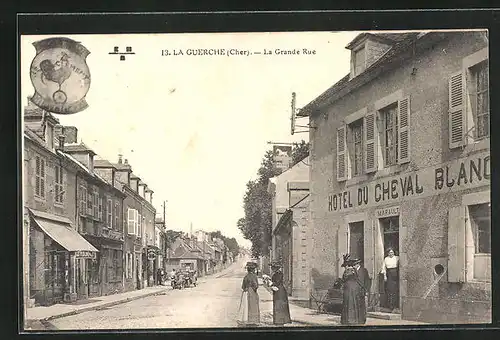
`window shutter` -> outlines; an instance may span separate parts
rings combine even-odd
[[[342,265],[343,261],[343,255],[347,254],[348,252],[348,240],[347,221],[339,226],[337,233],[338,265],[338,273],[339,277],[341,277],[343,273],[341,265]]]
[[[410,162],[410,124],[411,120],[410,113],[410,98],[406,97],[398,101],[398,160],[398,164],[402,164]]]
[[[41,197],[45,197],[45,161],[46,160],[42,159],[40,161],[40,177],[40,195]]]
[[[102,197],[99,197],[99,211],[98,216],[99,220],[103,221],[102,220],[103,214],[103,208],[102,203],[103,205]]]
[[[466,265],[465,248],[466,244],[465,239],[465,233],[466,229],[465,220],[465,207],[458,207],[452,208],[448,211],[448,282],[465,282],[466,274]]]
[[[134,210],[134,225],[135,235],[137,236],[141,236],[139,235],[138,216],[138,211],[136,210]]]
[[[128,209],[127,214],[128,212],[128,234],[134,234],[135,228],[135,217],[134,210],[132,209]]]
[[[114,225],[117,231],[118,230],[123,230],[123,229],[119,224],[119,212],[118,205],[119,204],[115,203],[114,215],[115,217],[114,221]]]
[[[378,169],[377,156],[377,140],[376,136],[377,132],[376,125],[376,112],[369,112],[364,118],[364,133],[365,149],[364,147],[365,155],[365,171],[368,173],[376,171]]]
[[[337,175],[337,181],[345,181],[347,178],[347,169],[346,134],[347,126],[343,125],[342,127],[338,128],[337,133],[337,167],[336,171]]]
[[[464,134],[465,136],[466,120],[464,98],[464,81],[462,71],[453,75],[449,79],[449,118],[448,116],[449,124],[449,147],[450,149],[463,146],[465,141]]]
[[[40,187],[41,183],[40,176],[41,167],[40,162],[40,157],[38,156],[35,157],[36,167],[36,174],[35,178],[36,178],[35,190],[35,194],[39,196],[41,195]]]

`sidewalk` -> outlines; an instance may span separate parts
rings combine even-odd
[[[30,308],[27,309],[27,317],[26,324],[27,324],[35,320],[41,320],[45,321],[77,314],[89,311],[108,307],[161,293],[169,289],[171,289],[170,286],[156,286],[152,287],[147,287],[140,290],[136,290],[122,293],[105,296],[100,296],[86,300],[80,301],[74,304],[55,304],[51,306],[42,306]]]
[[[340,315],[324,314],[311,309],[305,308],[289,303],[291,319],[293,323],[312,326],[344,326],[340,324]],[[261,313],[266,320],[270,309],[271,321],[272,324],[272,293],[269,288],[262,286],[263,289],[259,289],[259,293],[261,302]],[[366,326],[388,326],[411,325],[425,325],[425,323],[405,320],[386,320],[375,318],[367,318]],[[260,278],[259,279],[259,284],[263,284]],[[269,309],[269,301],[271,301]]]

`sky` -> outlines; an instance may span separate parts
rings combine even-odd
[[[267,142],[288,142],[308,140],[308,133],[290,135],[290,105],[292,92],[296,92],[298,109],[306,105],[349,72],[350,51],[344,48],[359,32],[279,32],[269,33],[70,35],[65,37],[78,41],[90,51],[86,61],[91,75],[90,87],[86,97],[89,107],[73,115],[54,115],[64,125],[77,126],[78,138],[91,148],[102,158],[117,162],[118,154],[123,154],[136,174],[154,191],[153,203],[158,213],[163,213],[162,203],[165,199],[167,228],[189,232],[192,222],[193,230],[220,231],[227,237],[235,237],[240,244],[249,248],[250,242],[244,239],[236,225],[237,219],[244,217],[243,202],[247,181],[257,178],[257,172],[266,150],[273,148]],[[27,105],[27,97],[35,93],[29,75],[29,67],[36,53],[32,43],[53,36],[23,36],[21,42],[21,74],[22,106]],[[187,55],[189,49],[231,49],[255,51],[272,51],[273,55]],[[129,45],[136,54],[127,56],[125,61],[120,61],[118,56],[109,54],[116,45],[122,50]],[[277,50],[315,50],[315,54],[279,55],[273,53]],[[307,125],[307,118],[296,121],[300,125]],[[162,50],[169,50],[171,55],[162,57]]]

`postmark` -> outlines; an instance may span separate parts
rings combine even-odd
[[[58,114],[73,114],[82,111],[89,106],[85,98],[89,90],[91,81],[90,71],[85,59],[90,53],[85,47],[78,42],[68,38],[59,37],[57,38],[49,38],[33,43],[36,50],[36,55],[33,60],[30,69],[30,76],[35,92],[31,99],[34,104],[47,111]]]

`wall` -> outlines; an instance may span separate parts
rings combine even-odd
[[[293,257],[293,276],[292,295],[297,298],[307,300],[310,294],[309,287],[309,256],[307,246],[309,223],[309,202],[307,197],[302,202],[292,209],[293,215],[292,219]],[[308,193],[308,191],[298,190],[290,191],[291,203],[299,200],[305,197]]]
[[[383,73],[376,79],[339,100],[327,110],[328,116],[319,115],[311,119],[311,125],[319,127],[310,131],[311,149],[311,209],[312,235],[310,243],[312,266],[310,270],[313,288],[317,290],[326,289],[341,272],[339,266],[340,260],[338,230],[345,227],[345,214],[329,210],[329,196],[343,191],[347,187],[369,183],[376,179],[415,171],[429,167],[434,167],[463,155],[470,150],[450,150],[448,146],[448,77],[461,69],[463,58],[485,47],[485,42],[479,33],[455,33],[450,40],[438,43],[397,69]],[[461,288],[454,284],[440,283],[437,290],[426,298],[422,298],[434,279],[431,268],[447,254],[446,244],[447,234],[447,210],[457,204],[463,194],[480,188],[409,200],[400,204],[401,213],[400,249],[407,250],[401,254],[403,309],[403,318],[417,318],[422,321],[441,322],[452,319],[467,322],[481,315],[488,319],[488,310],[491,306],[490,294],[491,288],[485,285],[464,284]],[[344,117],[365,107],[370,111],[376,101],[400,90],[404,96],[410,95],[411,121],[411,163],[339,183],[336,179],[335,161],[336,155],[335,134]],[[365,213],[367,222],[374,221],[375,207],[353,209],[353,213]],[[371,275],[377,275],[381,259],[374,260]],[[474,296],[475,308],[465,296]],[[368,228],[365,240],[371,239]],[[418,71],[412,76],[414,67]]]

